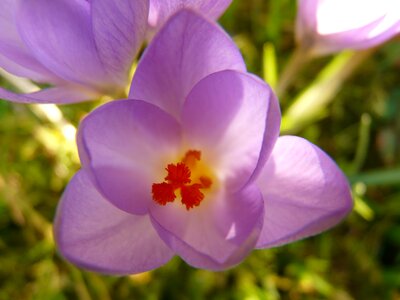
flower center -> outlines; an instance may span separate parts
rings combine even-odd
[[[181,201],[186,207],[187,210],[199,205],[204,199],[204,195],[203,190],[211,188],[212,182],[209,175],[207,177],[207,168],[201,162],[201,152],[196,150],[188,150],[181,161],[175,164],[168,164],[165,170],[167,171],[167,175],[164,179],[165,181],[161,183],[152,183],[152,197],[155,202],[161,205],[165,205],[169,202],[174,202],[177,197],[175,192],[180,191]]]

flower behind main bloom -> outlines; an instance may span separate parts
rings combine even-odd
[[[296,32],[297,39],[301,46],[305,48],[309,48],[313,54],[320,55],[340,51],[344,49],[361,49],[375,46],[386,41],[400,32],[400,1],[395,0],[298,0],[298,8]]]
[[[346,179],[334,162],[320,149],[303,139],[291,136],[279,137],[280,113],[277,100],[269,86],[253,75],[247,73],[241,56],[231,39],[218,27],[191,11],[183,10],[170,19],[148,47],[139,64],[133,80],[129,100],[114,101],[95,110],[83,120],[78,133],[78,146],[82,167],[69,184],[61,200],[55,222],[55,236],[61,254],[79,266],[104,273],[123,274],[142,272],[161,266],[177,254],[192,266],[214,270],[222,270],[238,264],[255,248],[265,248],[283,244],[316,234],[336,224],[351,210],[352,202]]]
[[[30,94],[23,95],[0,89],[0,97],[6,99],[17,102],[56,103],[69,103],[95,99],[105,95],[117,97],[123,97],[126,87],[129,82],[129,74],[132,63],[144,39],[147,26],[147,19],[149,8],[148,0],[139,1],[81,0],[55,0],[51,1],[43,0],[2,0],[0,4],[0,67],[15,75],[28,78],[39,83],[45,83],[53,86]]]
[[[108,0],[52,0],[1,0],[0,5],[0,67],[15,75],[28,78],[36,82],[53,86],[28,94],[19,94],[0,88],[0,97],[14,102],[31,103],[69,103],[97,99],[104,95],[116,98],[125,98],[125,88],[129,85],[131,65],[143,42],[147,31],[153,33],[176,11],[183,7],[190,7],[198,10],[211,18],[217,18],[230,4],[231,0],[203,0],[199,1],[185,0],[126,0],[122,1]]]

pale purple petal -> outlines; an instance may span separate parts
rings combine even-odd
[[[345,33],[338,33],[326,35],[319,41],[315,43],[313,53],[320,55],[328,54],[346,49],[364,49],[376,46],[387,41],[398,33],[400,29],[400,16],[399,21],[390,28],[381,34],[374,36],[369,36],[370,32],[379,26],[379,20],[373,23],[361,28],[355,29]]]
[[[79,0],[59,0],[55,1],[39,0],[29,0],[22,2],[17,15],[18,27],[21,37],[35,57],[39,61],[50,70],[66,80],[73,81],[85,85],[90,85],[95,88],[100,89],[106,89],[108,81],[107,75],[99,58],[93,36],[90,15],[90,6],[88,2]]]
[[[82,122],[78,135],[79,151],[82,158],[83,168],[90,168],[103,195],[116,206],[125,211],[137,214],[146,214],[149,203],[153,202],[151,192],[153,183],[162,182],[165,175],[165,167],[173,160],[177,159],[178,148],[180,147],[180,127],[176,120],[158,108],[143,101],[129,100],[119,100],[104,105],[93,112]]]
[[[182,111],[182,124],[185,140],[191,149],[201,150],[204,159],[215,169],[219,178],[227,183],[229,189],[238,190],[249,181],[258,166],[262,167],[272,150],[279,133],[280,119],[280,113],[277,100],[269,86],[253,76],[235,71],[222,71],[208,76],[199,82],[189,94]]]
[[[96,99],[100,96],[92,92],[93,91],[86,90],[81,87],[70,85],[72,86],[62,86],[44,89],[39,91],[27,94],[20,94],[9,91],[0,87],[0,98],[6,100],[13,102],[20,103],[47,103],[64,104],[73,103]]]
[[[302,0],[298,2],[299,9],[297,17],[296,32],[297,38],[304,48],[309,48],[315,54],[326,54],[342,50],[347,48],[358,49],[372,47],[384,42],[400,32],[400,5],[399,1],[387,0],[378,1],[372,0]]]
[[[50,81],[55,75],[53,74],[39,63],[32,55],[20,38],[16,23],[16,12],[20,2],[15,0],[1,0],[0,5],[0,67],[16,75],[32,78],[38,81]]]
[[[242,58],[237,48],[229,36],[216,25],[191,11],[182,10],[171,18],[150,44],[143,56],[138,66],[133,79],[130,94],[130,98],[148,101],[160,107],[177,118],[180,116],[182,105],[188,93],[197,82],[209,74],[222,70],[229,69],[245,71],[245,66]]]
[[[147,19],[149,8],[149,4],[147,0],[122,1],[98,0],[93,0],[91,3],[93,31],[100,58],[109,72],[115,76],[119,82],[124,83],[127,81],[129,72],[133,61],[141,45],[144,38],[147,25]]]
[[[0,67],[8,72],[17,76],[31,79],[37,82],[51,82],[55,77],[56,79],[56,75],[54,75],[54,78],[50,78],[50,77],[35,71],[29,68],[22,65],[22,61],[26,60],[23,56],[19,56],[19,54],[17,58],[14,58],[12,59],[5,56],[0,53]],[[17,51],[11,50],[11,53],[17,53]],[[15,59],[19,62],[17,63],[14,59]]]
[[[181,9],[186,8],[190,8],[201,13],[202,15],[206,16],[211,19],[217,19],[226,9],[230,4],[233,0],[151,0],[150,3],[149,24],[153,29],[160,28],[164,24],[166,20],[176,12]]]
[[[94,271],[112,274],[129,274],[147,271],[158,267],[169,261],[174,254],[160,238],[151,223],[149,216],[137,216],[121,211],[104,199],[93,184],[87,173],[81,171],[76,174],[67,187],[60,202],[55,220],[54,234],[61,254],[69,260],[81,267]]]
[[[352,210],[352,200],[349,186],[345,176],[331,159],[319,148],[302,138],[291,136],[285,136],[279,138],[274,149],[261,174],[257,181],[258,185],[263,193],[265,212],[263,229],[257,244],[258,248],[271,247],[287,243],[319,233],[337,224]]]
[[[307,46],[313,42],[313,38],[314,34],[313,32],[316,27],[317,19],[316,14],[317,8],[315,0],[298,0],[297,2],[298,4],[295,30],[297,42],[303,44]]]
[[[19,49],[22,51],[26,50],[25,46],[21,40],[15,23],[16,13],[18,6],[19,1],[13,0],[2,0],[0,3],[0,29],[1,27],[0,36],[0,53],[4,52],[4,48],[8,47],[10,48]]]
[[[214,194],[207,194],[201,205],[188,211],[179,201],[162,206],[153,203],[150,212],[154,225],[161,237],[169,246],[173,250],[189,264],[196,267],[217,270],[229,268],[243,260],[254,247],[262,226],[263,210],[263,201],[259,190],[253,186],[249,186],[235,194],[221,191]]]

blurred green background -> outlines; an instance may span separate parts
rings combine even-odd
[[[305,137],[322,148],[333,157],[348,176],[352,184],[356,208],[340,225],[321,235],[278,248],[254,251],[240,266],[224,272],[211,272],[192,268],[178,258],[154,271],[126,277],[103,276],[78,269],[61,258],[56,251],[52,235],[52,221],[60,195],[71,177],[80,168],[74,141],[74,128],[85,115],[100,103],[96,102],[58,107],[63,115],[42,112],[51,109],[30,105],[21,105],[0,101],[0,300],[15,299],[55,300],[72,299],[88,300],[131,299],[334,299],[400,299],[400,47],[399,38],[367,53],[360,64],[329,99],[318,104],[331,80],[338,79],[332,68],[325,72],[325,83],[320,88],[314,109],[315,116],[303,123],[288,116],[287,121],[294,124],[287,130]],[[221,20],[221,24],[233,37],[244,55],[249,71],[267,79],[273,85],[295,49],[294,28],[296,5],[294,0],[235,0]],[[284,116],[291,105],[314,81],[335,58],[329,56],[313,60],[294,78],[292,85],[281,99]],[[12,88],[5,81],[0,79],[1,86]]]

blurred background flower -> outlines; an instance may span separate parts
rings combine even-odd
[[[0,20],[2,28],[0,32],[0,64],[7,71],[16,75],[29,78],[41,84],[49,84],[53,86],[27,95],[19,95],[0,88],[0,96],[11,101],[34,103],[39,102],[68,103],[98,98],[104,95],[115,97],[126,95],[125,89],[130,80],[129,73],[134,59],[142,44],[147,27],[148,1],[117,2],[104,0],[99,0],[91,2],[78,0],[74,1],[61,0],[48,2],[43,0],[25,1],[4,0],[0,3],[1,10]]]
[[[375,46],[388,40],[400,32],[400,2],[395,0],[384,0],[380,1],[370,0],[299,0],[296,27],[296,36],[299,46],[310,52],[310,55],[321,55],[340,51],[344,49],[361,49]]]
[[[134,60],[142,45],[146,34],[151,37],[171,15],[181,8],[185,7],[200,11],[212,20],[218,18],[230,4],[231,0],[185,1],[178,0],[160,1],[137,0],[131,1],[120,1],[98,0],[94,1],[76,0],[72,1],[60,0],[49,2],[45,0],[19,1],[5,0],[0,3],[0,66],[6,71],[17,76],[28,78],[40,86],[36,86],[29,82],[24,86],[18,84],[20,95],[0,87],[0,97],[11,101],[23,103],[71,103],[102,98],[104,96],[115,98],[126,98],[132,74]]]

